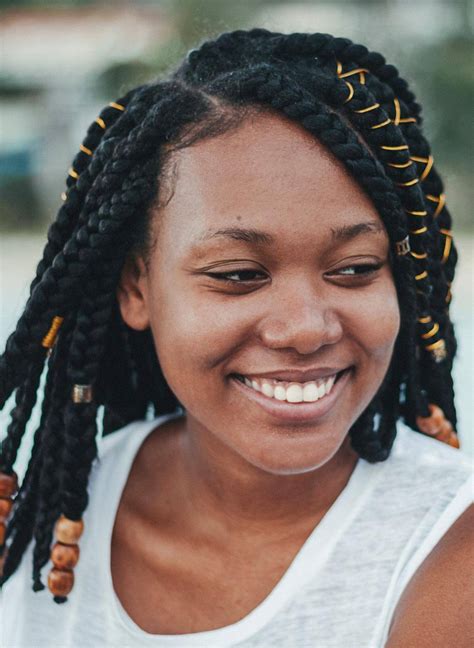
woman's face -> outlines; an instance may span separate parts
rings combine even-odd
[[[151,327],[160,363],[169,385],[187,411],[187,428],[234,457],[273,474],[298,474],[322,466],[338,451],[352,425],[375,395],[388,369],[400,323],[397,297],[390,266],[388,237],[375,207],[340,163],[299,126],[275,115],[255,116],[233,131],[198,143],[175,154],[176,172],[171,200],[155,215],[153,226],[156,240],[147,269],[139,259],[140,276],[125,270],[119,297],[124,320],[135,329]],[[304,398],[307,402],[288,402]]]

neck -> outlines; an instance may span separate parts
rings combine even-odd
[[[312,529],[325,514],[345,487],[357,463],[358,455],[351,447],[348,434],[330,459],[320,467],[304,473],[289,475],[273,474],[252,465],[214,437],[214,435],[187,420],[185,430],[180,439],[180,454],[182,458],[181,482],[187,516],[208,530],[212,528],[214,533],[222,532],[225,538],[231,532],[245,533],[248,537],[265,533],[266,538],[288,532],[297,534]]]

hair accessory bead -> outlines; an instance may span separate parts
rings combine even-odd
[[[404,239],[395,243],[395,244],[397,255],[405,255],[410,251],[410,247],[409,236],[407,235]]]
[[[11,497],[17,493],[18,487],[18,479],[17,475],[14,471],[10,474],[0,472],[0,497]]]
[[[63,597],[68,595],[72,590],[74,583],[74,575],[72,570],[60,569],[55,567],[50,572],[48,576],[48,588],[54,596]]]
[[[121,111],[125,111],[125,107],[120,104],[119,104],[115,102],[111,102],[110,101],[109,106],[111,106],[111,107]]]
[[[82,144],[80,144],[80,151],[90,156],[93,154],[92,150],[86,147]]]
[[[64,544],[76,544],[83,532],[84,528],[84,524],[83,520],[72,520],[62,515],[57,521],[55,527],[55,534],[58,541]]]
[[[48,332],[43,339],[41,343],[43,347],[50,349],[53,347],[56,337],[60,327],[64,320],[65,319],[59,316],[54,316],[51,326]]]
[[[389,118],[384,121],[371,127],[372,130],[380,128],[385,126],[391,123],[391,119]]]
[[[375,103],[375,104],[365,108],[357,110],[354,110],[355,113],[361,114],[366,113],[370,111],[374,110],[380,107],[380,105],[379,103]]]
[[[453,429],[451,422],[447,420],[443,412],[439,406],[431,403],[427,406],[431,414],[427,417],[416,417],[416,424],[420,431],[454,447],[459,448],[460,446],[457,436]]]
[[[74,384],[72,392],[72,399],[74,403],[88,403],[92,402],[93,398],[92,385],[84,385]]]
[[[75,544],[68,545],[60,542],[56,542],[51,552],[51,559],[55,567],[59,569],[65,569],[69,570],[74,568],[78,562],[80,553],[79,546]]]
[[[441,339],[431,344],[426,346],[425,345],[425,349],[430,352],[434,359],[436,363],[438,363],[446,359],[447,355],[446,345],[444,339]]]

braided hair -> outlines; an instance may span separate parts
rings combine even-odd
[[[181,406],[162,374],[150,331],[134,331],[122,321],[115,293],[125,259],[134,249],[146,253],[150,246],[150,214],[166,178],[171,152],[239,125],[253,111],[276,111],[302,126],[332,152],[371,198],[386,228],[394,255],[393,273],[401,314],[401,324],[390,366],[378,393],[349,431],[352,447],[368,462],[386,461],[394,442],[398,418],[418,432],[417,417],[428,417],[430,403],[437,404],[455,429],[456,419],[451,371],[457,345],[449,313],[450,290],[457,259],[443,187],[422,129],[421,108],[405,81],[383,56],[347,39],[324,34],[282,34],[256,29],[225,33],[191,51],[183,62],[164,78],[138,87],[108,105],[91,125],[70,170],[63,203],[48,233],[48,240],[31,286],[29,299],[0,359],[0,408],[14,392],[15,402],[0,454],[0,473],[11,477],[21,441],[44,376],[42,412],[27,470],[4,525],[2,584],[14,573],[28,544],[33,540],[33,590],[44,589],[40,574],[49,557],[56,520],[79,522],[88,503],[88,476],[97,451],[98,423],[106,435],[134,420],[173,412]],[[93,399],[71,399],[72,389],[92,389]],[[64,602],[67,596],[56,593],[55,602]]]

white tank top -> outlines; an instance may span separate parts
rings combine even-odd
[[[153,635],[142,630],[127,614],[114,592],[110,567],[111,536],[118,505],[134,458],[147,435],[156,427],[176,415],[167,415],[152,421],[136,421],[100,441],[98,458],[94,464],[89,485],[90,499],[84,518],[86,531],[81,540],[81,556],[75,572],[75,586],[66,604],[55,605],[48,590],[35,593],[31,590],[32,544],[28,548],[18,569],[6,584],[0,597],[0,645],[4,648],[37,648],[162,647],[185,648],[189,646],[205,648],[235,646],[250,648],[265,648],[280,646],[287,648],[382,648],[385,643],[392,615],[403,590],[416,570],[447,530],[473,501],[473,467],[469,455],[400,425],[391,455],[385,462],[373,464],[359,459],[345,488],[307,539],[282,578],[266,598],[249,614],[235,623],[215,630],[179,635]],[[42,573],[46,577],[50,567],[49,563]]]

